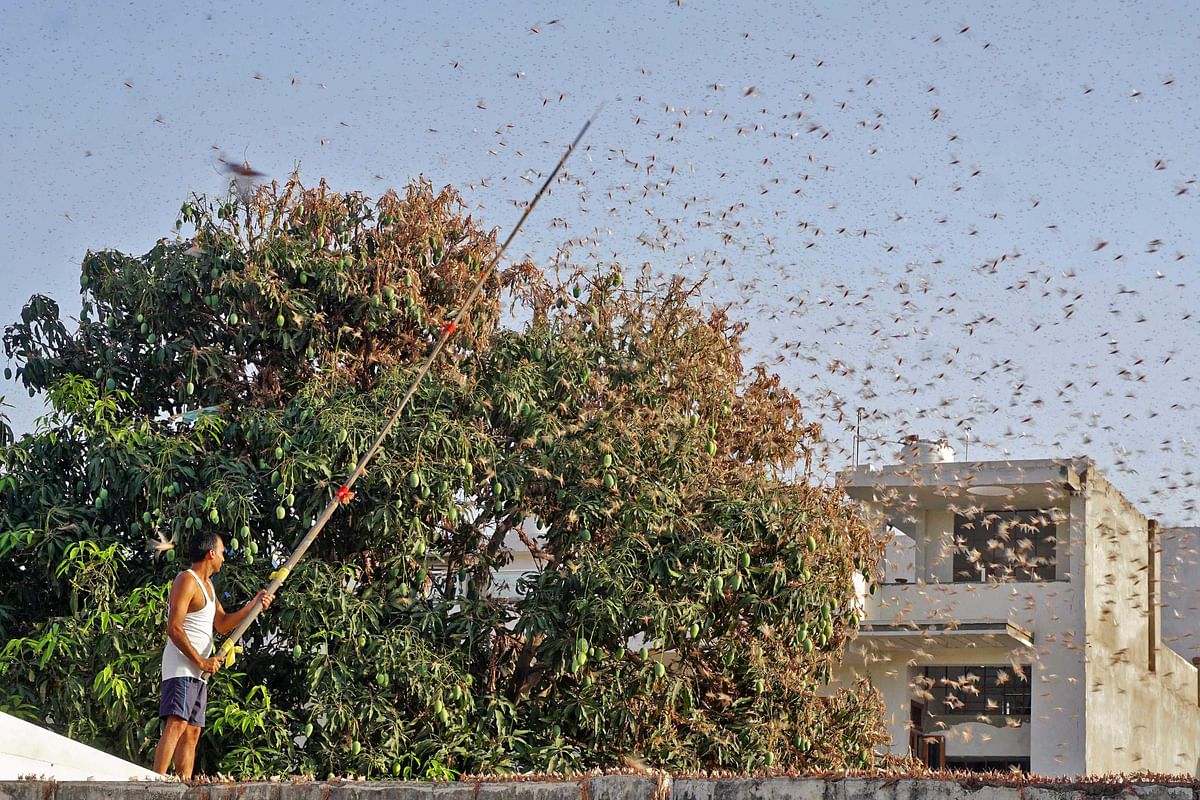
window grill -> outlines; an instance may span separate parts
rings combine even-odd
[[[954,582],[977,582],[1000,581],[1035,582],[1056,579],[1057,522],[1050,513],[1036,510],[988,511],[971,516],[956,514],[954,520]]]
[[[934,716],[967,715],[1028,716],[1031,712],[1030,665],[1021,665],[1018,669],[1011,666],[926,666],[918,680],[927,701],[927,711]]]

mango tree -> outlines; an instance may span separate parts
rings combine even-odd
[[[373,200],[289,180],[243,201],[194,197],[180,211],[181,238],[136,257],[109,250],[86,255],[81,273],[82,312],[69,326],[51,297],[34,296],[3,339],[18,382],[49,399],[47,418],[3,449],[0,506],[0,708],[142,762],[154,745],[166,584],[180,567],[179,547],[196,530],[213,529],[225,536],[229,559],[216,584],[227,608],[252,595],[333,495],[411,381],[420,358],[481,277],[486,290],[362,480],[248,638],[240,661],[215,675],[198,769],[247,777],[291,773],[423,777],[618,766],[633,759],[670,769],[821,769],[868,766],[883,735],[877,696],[865,687],[828,691],[830,674],[856,624],[855,575],[871,583],[879,553],[847,499],[816,481],[821,432],[776,375],[742,366],[741,328],[686,282],[623,281],[620,270],[594,268],[555,281],[529,262],[484,275],[497,242],[466,213],[455,193],[420,183]]]

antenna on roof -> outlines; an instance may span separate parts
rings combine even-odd
[[[853,453],[853,464],[856,469],[859,464],[859,453],[860,443],[862,439],[861,434],[861,422],[865,415],[865,411],[862,407],[858,407],[856,411],[856,422],[854,438]]]

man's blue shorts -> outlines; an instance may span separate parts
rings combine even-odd
[[[161,719],[171,716],[182,718],[190,725],[200,727],[205,726],[205,715],[207,700],[207,683],[201,679],[190,677],[178,677],[165,680],[162,685],[159,715]]]

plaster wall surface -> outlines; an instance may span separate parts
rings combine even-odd
[[[983,756],[1006,757],[1020,755],[1031,752],[1031,725],[1022,725],[1018,727],[999,727],[983,722],[961,722],[947,728],[945,732],[947,757],[966,756]]]
[[[1151,547],[1148,520],[1094,470],[1085,481],[1088,506],[1086,609],[1086,662],[1087,768],[1093,772],[1144,771],[1200,774],[1200,708],[1197,704],[1197,669],[1171,649],[1160,645],[1160,605],[1151,598],[1162,584],[1151,579],[1161,571],[1161,560]]]

